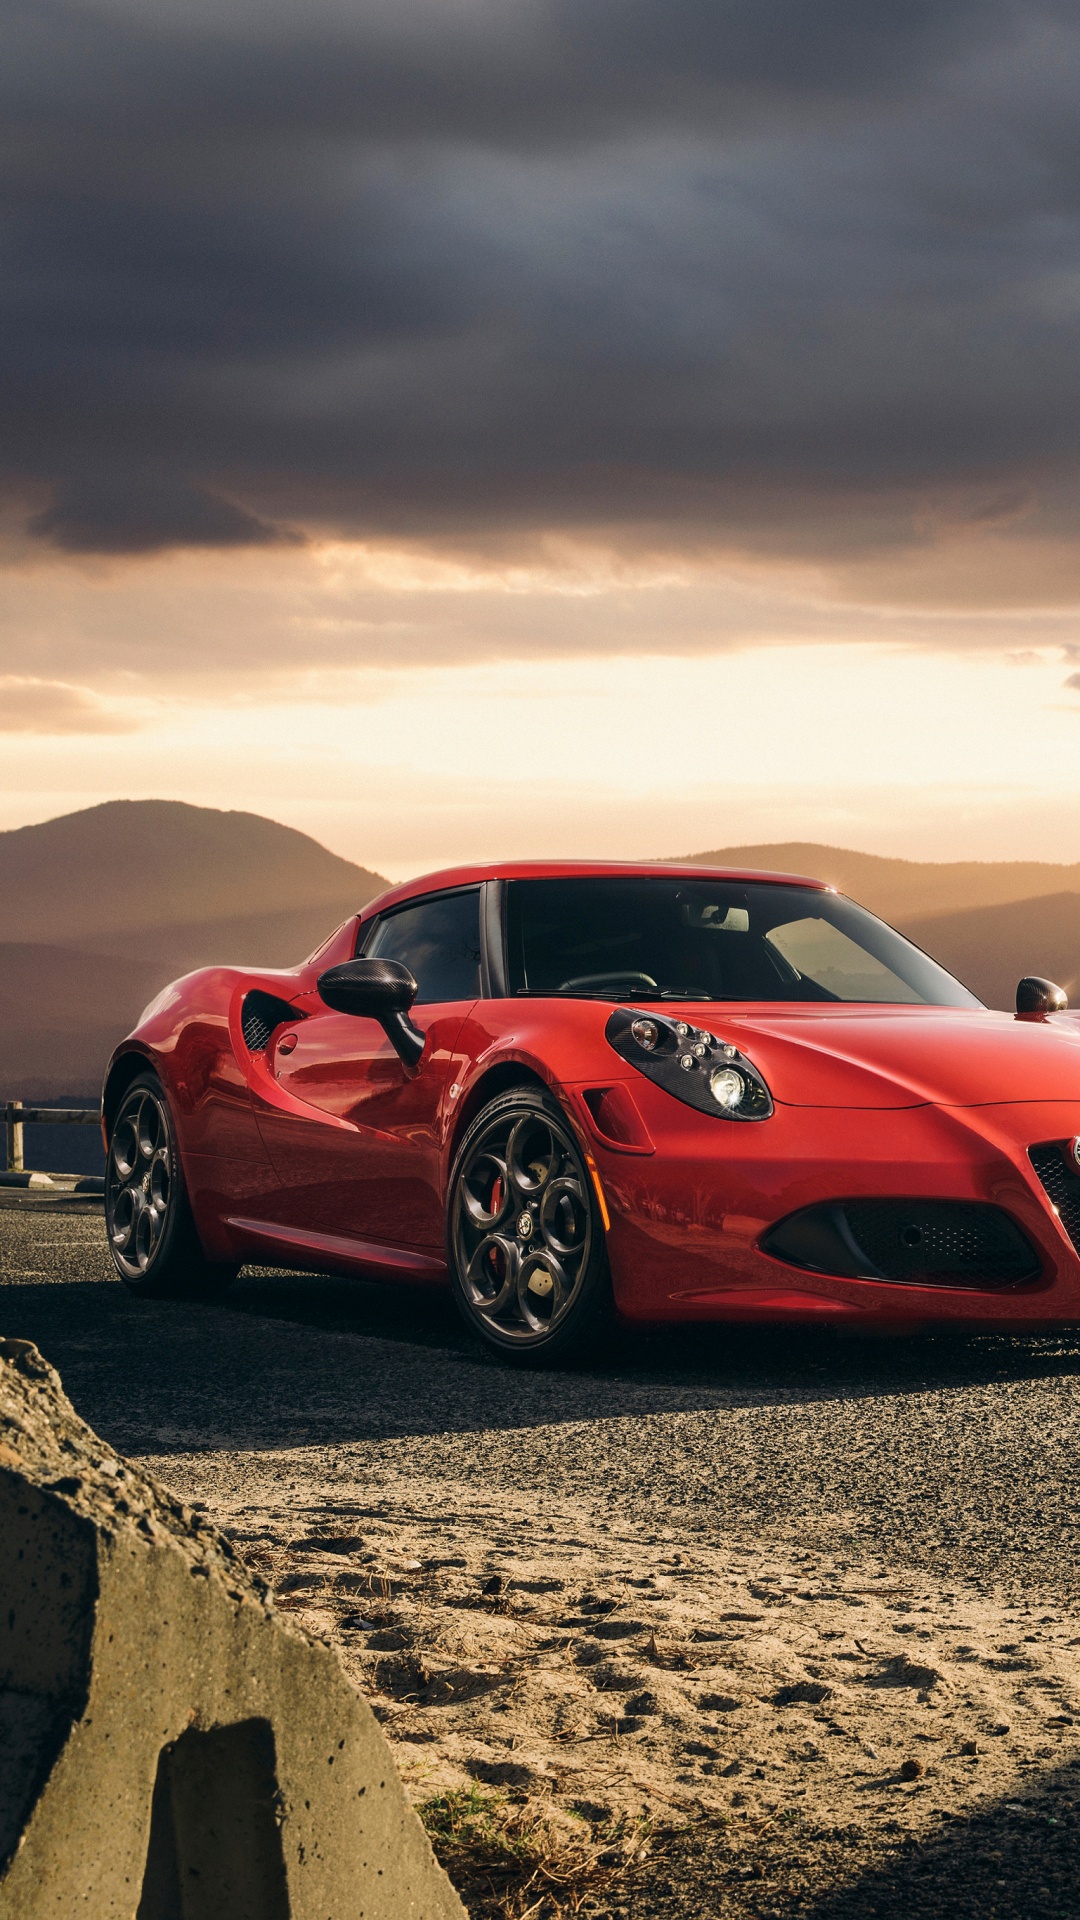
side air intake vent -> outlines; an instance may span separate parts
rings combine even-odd
[[[260,990],[252,990],[244,999],[241,1015],[241,1026],[245,1044],[250,1052],[259,1053],[264,1051],[275,1028],[286,1021],[294,1022],[303,1017],[289,1002]]]
[[[813,1208],[791,1215],[768,1232],[761,1245],[765,1251],[800,1268],[846,1277],[867,1278],[914,1285],[993,1287],[1032,1279],[1040,1269],[1037,1254],[1019,1227],[1001,1210],[988,1204],[903,1199],[846,1201]]]
[[[1029,1158],[1074,1247],[1080,1253],[1080,1178],[1070,1167],[1060,1146],[1056,1144],[1043,1144],[1029,1147]]]

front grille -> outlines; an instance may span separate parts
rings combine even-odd
[[[985,1287],[1006,1285],[1033,1278],[1040,1268],[1036,1252],[1020,1228],[1001,1209],[982,1203],[892,1199],[846,1201],[808,1209],[787,1218],[771,1230],[763,1242],[764,1250],[797,1266],[845,1277],[870,1278],[908,1284]]]
[[[1070,1167],[1059,1144],[1041,1144],[1029,1148],[1029,1158],[1075,1249],[1080,1253],[1080,1176]]]

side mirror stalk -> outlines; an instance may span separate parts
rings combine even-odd
[[[360,958],[345,962],[329,969],[318,977],[317,990],[324,1003],[334,1010],[358,1017],[372,1018],[379,1022],[406,1067],[413,1070],[419,1066],[427,1038],[410,1020],[409,1012],[418,992],[417,982],[407,967],[393,960]]]
[[[419,1067],[426,1043],[426,1035],[414,1025],[403,1010],[380,1017],[380,1023],[405,1065],[411,1068]]]

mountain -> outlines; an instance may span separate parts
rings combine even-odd
[[[726,848],[682,857],[693,864],[742,867],[785,872],[822,880],[838,888],[892,924],[932,915],[1069,893],[1080,893],[1080,866],[1035,862],[918,862],[866,854],[814,843],[770,843]]]
[[[88,1105],[97,1099],[106,1057],[164,982],[159,966],[44,944],[11,942],[0,944],[0,1093],[4,1098],[23,1097],[46,1099],[64,1094],[88,1096]]]
[[[257,815],[155,800],[110,802],[37,825],[0,833],[0,892],[6,926],[19,940],[81,945],[89,936],[122,952],[132,930],[289,910],[318,909],[327,925],[355,910],[388,884],[383,877],[336,856],[307,835]]]
[[[1004,904],[914,918],[905,922],[901,930],[966,984],[988,1005],[1009,1009],[1014,1008],[1016,983],[1026,973],[1050,978],[1065,989],[1072,1005],[1080,1005],[1080,894],[1067,892]]]
[[[349,903],[249,914],[205,921],[185,922],[134,930],[125,939],[125,958],[148,962],[159,970],[165,966],[167,979],[208,964],[288,967],[316,948],[345,919],[357,910],[350,899]],[[100,934],[80,943],[80,951],[108,953],[115,944],[115,935]]]
[[[0,835],[0,897],[6,941],[0,941],[0,1098],[96,1098],[107,1057],[160,987],[179,974],[213,964],[292,965],[389,883],[383,877],[334,855],[309,836],[259,816],[164,801],[117,801]],[[58,1131],[52,1164],[60,1168],[64,1130]]]

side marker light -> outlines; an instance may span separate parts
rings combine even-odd
[[[586,1154],[586,1161],[596,1194],[605,1232],[610,1230],[611,1221],[606,1199],[596,1164],[591,1154]]]

